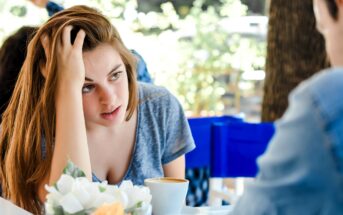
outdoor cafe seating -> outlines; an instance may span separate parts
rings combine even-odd
[[[271,123],[253,123],[245,122],[241,117],[227,116],[219,117],[188,118],[193,137],[196,145],[196,149],[186,155],[186,173],[193,173],[185,175],[190,181],[189,192],[187,198],[187,204],[194,206],[208,205],[215,206],[221,205],[223,199],[233,203],[235,197],[226,192],[223,185],[223,178],[232,178],[239,179],[243,177],[247,177],[251,178],[255,176],[258,170],[256,163],[256,159],[265,151],[270,140],[274,133],[274,125]],[[194,174],[194,171],[199,173]]]

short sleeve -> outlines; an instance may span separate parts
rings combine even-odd
[[[172,161],[178,157],[189,152],[195,148],[194,141],[190,129],[187,118],[185,116],[182,106],[174,96],[170,94],[168,101],[167,108],[167,115],[166,124],[167,122],[166,129],[167,127],[166,136],[166,142],[164,150],[162,157],[162,164],[168,163]]]

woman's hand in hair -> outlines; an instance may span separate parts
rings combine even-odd
[[[43,47],[46,59],[46,62],[41,62],[40,68],[41,70],[41,72],[45,79],[46,77],[47,79],[47,70],[48,72],[47,66],[47,62],[51,61],[50,60],[50,41],[48,36],[47,35],[43,35],[40,39]]]
[[[73,44],[71,42],[71,34],[72,26],[66,26],[63,30],[60,41],[58,41],[57,48],[57,62],[59,87],[63,87],[67,86],[75,86],[81,92],[82,87],[84,83],[85,77],[85,69],[82,52],[82,49],[85,36],[85,32],[81,29],[77,34],[75,40]]]
[[[67,26],[62,29],[61,36],[56,39],[56,46],[57,74],[58,78],[57,85],[57,94],[55,99],[56,113],[56,121],[55,144],[53,152],[49,182],[50,185],[54,184],[60,178],[61,174],[69,159],[84,171],[90,181],[92,178],[92,174],[88,146],[83,108],[82,93],[82,89],[85,79],[85,69],[82,52],[82,48],[85,36],[85,32],[81,29],[77,34],[73,44],[71,42],[71,34],[72,26]]]

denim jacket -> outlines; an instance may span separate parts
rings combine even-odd
[[[323,71],[301,84],[289,96],[289,106],[283,117],[276,124],[276,132],[266,151],[258,160],[259,171],[256,180],[246,186],[244,194],[236,204],[232,213],[245,215],[280,214],[290,215],[297,214],[343,214],[343,127],[343,68],[333,68]]]

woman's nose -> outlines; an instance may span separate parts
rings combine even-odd
[[[101,88],[100,97],[100,103],[106,105],[112,105],[113,102],[115,98],[115,93],[109,88],[103,88],[102,90]]]

